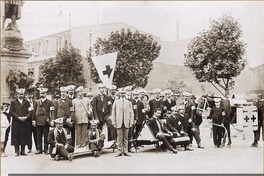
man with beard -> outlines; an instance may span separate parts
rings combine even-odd
[[[30,145],[31,141],[31,133],[32,113],[33,110],[29,103],[24,97],[25,93],[25,89],[17,89],[17,94],[18,98],[15,100],[11,102],[10,109],[10,114],[13,119],[12,118],[11,135],[11,143],[15,148],[15,156],[23,155],[24,156],[28,154],[25,154],[25,145]]]
[[[33,120],[32,122],[34,127],[36,128],[37,144],[37,153],[35,154],[42,154],[43,150],[45,154],[48,155],[48,138],[49,128],[49,124],[52,118],[51,117],[53,114],[54,108],[51,100],[49,100],[46,98],[48,89],[46,88],[38,88],[40,97],[41,98],[37,100],[34,105]],[[41,141],[44,141],[44,151],[43,148],[43,142]]]

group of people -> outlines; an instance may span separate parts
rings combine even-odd
[[[8,86],[9,90],[9,98],[14,98],[16,91],[16,89],[24,88],[26,89],[32,87],[34,82],[33,73],[32,71],[29,71],[28,74],[25,73],[18,70],[18,73],[14,73],[13,70],[10,70],[8,76],[6,78],[6,82]]]
[[[9,132],[10,117],[12,117],[11,134],[11,144],[15,149],[15,156],[26,155],[24,146],[28,146],[28,154],[32,149],[32,134],[37,152],[35,154],[49,154],[56,160],[65,159],[71,161],[74,155],[74,151],[78,148],[88,147],[92,152],[95,157],[99,157],[104,146],[105,139],[116,141],[118,151],[116,157],[125,156],[132,156],[128,153],[134,152],[132,147],[139,147],[132,143],[133,139],[137,139],[144,125],[149,126],[155,138],[162,142],[161,148],[164,150],[170,150],[173,154],[177,153],[177,145],[175,138],[185,137],[189,138],[188,142],[181,146],[188,151],[192,151],[191,146],[194,138],[199,149],[203,149],[201,142],[200,131],[199,127],[202,122],[202,117],[197,108],[196,97],[189,93],[183,94],[184,101],[180,104],[176,105],[176,101],[172,97],[173,93],[169,88],[163,92],[158,88],[153,90],[155,97],[149,101],[144,88],[134,88],[130,86],[118,88],[114,85],[107,89],[102,83],[98,85],[99,94],[93,96],[90,92],[85,94],[82,86],[76,88],[74,85],[60,87],[60,95],[56,94],[52,100],[47,99],[48,88],[38,87],[39,95],[39,99],[34,100],[34,89],[30,88],[26,89],[17,89],[17,98],[10,103],[10,108],[8,103],[2,103],[2,116],[1,120],[6,119],[1,125],[6,124],[5,129],[4,137],[1,136],[2,148],[2,156],[6,156],[5,149],[8,138]],[[213,142],[216,147],[221,147],[222,140],[224,134],[223,125],[227,116],[224,111],[222,106],[220,97],[214,97],[215,105],[208,116],[215,125],[213,127]],[[103,126],[107,126],[108,134],[102,134]]]

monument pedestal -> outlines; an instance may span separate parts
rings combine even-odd
[[[8,75],[10,70],[12,70],[15,75],[20,71],[26,73],[28,72],[28,60],[31,56],[32,54],[23,49],[22,50],[23,46],[22,42],[23,40],[21,33],[20,32],[10,31],[2,31],[1,38],[1,102],[9,102],[12,100],[8,98],[9,96],[9,90],[8,85],[6,81],[6,79]]]

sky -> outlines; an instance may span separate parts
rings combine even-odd
[[[167,41],[171,42],[177,40],[177,22],[179,31],[178,35],[180,40],[195,37],[198,33],[208,29],[210,25],[210,19],[217,19],[224,14],[231,14],[241,24],[243,32],[242,40],[247,44],[247,55],[249,67],[254,67],[263,64],[264,58],[264,1],[218,1],[220,2],[200,1],[127,1],[26,1],[22,8],[22,18],[17,22],[25,41],[26,41],[67,30],[71,27],[75,27],[122,22],[154,35],[160,37],[162,41]]]

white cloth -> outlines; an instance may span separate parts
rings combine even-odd
[[[6,129],[10,126],[9,122],[6,115],[2,113],[1,116],[1,142],[4,142],[5,138]]]

